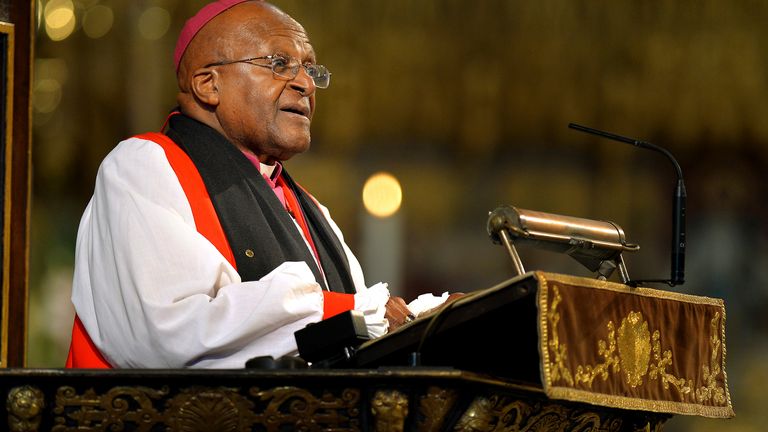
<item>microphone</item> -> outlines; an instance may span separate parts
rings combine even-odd
[[[677,173],[678,180],[673,194],[672,221],[671,274],[670,280],[637,280],[628,282],[629,285],[637,285],[643,282],[657,282],[666,283],[672,286],[684,284],[685,249],[686,245],[685,221],[686,205],[686,194],[681,167],[673,156],[668,150],[648,142],[634,139],[572,123],[569,123],[568,127],[579,131],[651,150],[664,154],[672,163]]]

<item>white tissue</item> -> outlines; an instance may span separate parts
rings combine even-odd
[[[449,293],[445,292],[440,296],[436,296],[430,293],[420,295],[408,304],[408,308],[417,316],[442,304],[448,299]]]

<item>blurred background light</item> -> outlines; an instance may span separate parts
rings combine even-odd
[[[41,0],[36,0],[35,5],[35,15],[36,29],[39,30],[42,24],[43,20],[43,5]]]
[[[63,84],[68,78],[69,73],[66,61],[61,58],[37,58],[35,61],[35,79],[53,79]]]
[[[399,182],[395,177],[387,173],[381,172],[373,175],[366,181],[363,190],[363,200],[366,210],[373,215],[382,218],[391,216],[399,210],[402,200],[402,190]]]
[[[108,33],[113,26],[114,16],[112,9],[110,7],[103,5],[97,5],[87,10],[83,17],[82,26],[84,33],[89,37],[93,39],[97,39],[102,37]]]
[[[45,6],[44,10],[45,30],[49,38],[54,41],[60,41],[65,39],[71,35],[75,28],[76,20],[74,10],[74,6],[71,0],[50,0]]]
[[[33,87],[33,97],[32,104],[36,113],[48,114],[56,110],[60,103],[62,98],[62,84],[67,81],[68,72],[66,63],[63,59],[55,58],[40,58],[35,61],[35,79]]]
[[[33,105],[36,112],[43,113],[49,113],[54,111],[58,106],[61,100],[61,84],[57,81],[53,79],[43,79],[35,82],[33,93]]]
[[[163,37],[167,32],[171,22],[171,18],[169,12],[165,9],[155,6],[147,9],[139,16],[138,25],[139,34],[144,38],[148,40],[157,40]]]

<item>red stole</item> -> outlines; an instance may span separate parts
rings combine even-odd
[[[210,241],[236,270],[236,264],[233,254],[200,174],[187,154],[163,133],[151,132],[136,136],[136,138],[153,141],[162,147],[170,164],[176,175],[191,207],[196,228],[200,234]],[[71,344],[65,368],[82,368],[103,369],[112,367],[104,358],[87,333],[79,317],[75,316]],[[323,319],[354,308],[354,295],[323,291],[324,301]],[[303,213],[292,209],[300,209],[296,196],[286,185],[282,184],[287,206],[303,231],[310,244],[314,247]]]

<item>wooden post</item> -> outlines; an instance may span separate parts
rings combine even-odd
[[[2,297],[0,305],[0,319],[2,343],[0,354],[0,367],[24,367],[26,359],[26,341],[28,301],[29,221],[31,182],[31,76],[33,57],[34,13],[34,1],[22,1],[0,0],[0,75],[0,157],[2,170],[0,191],[3,199],[2,216]]]

